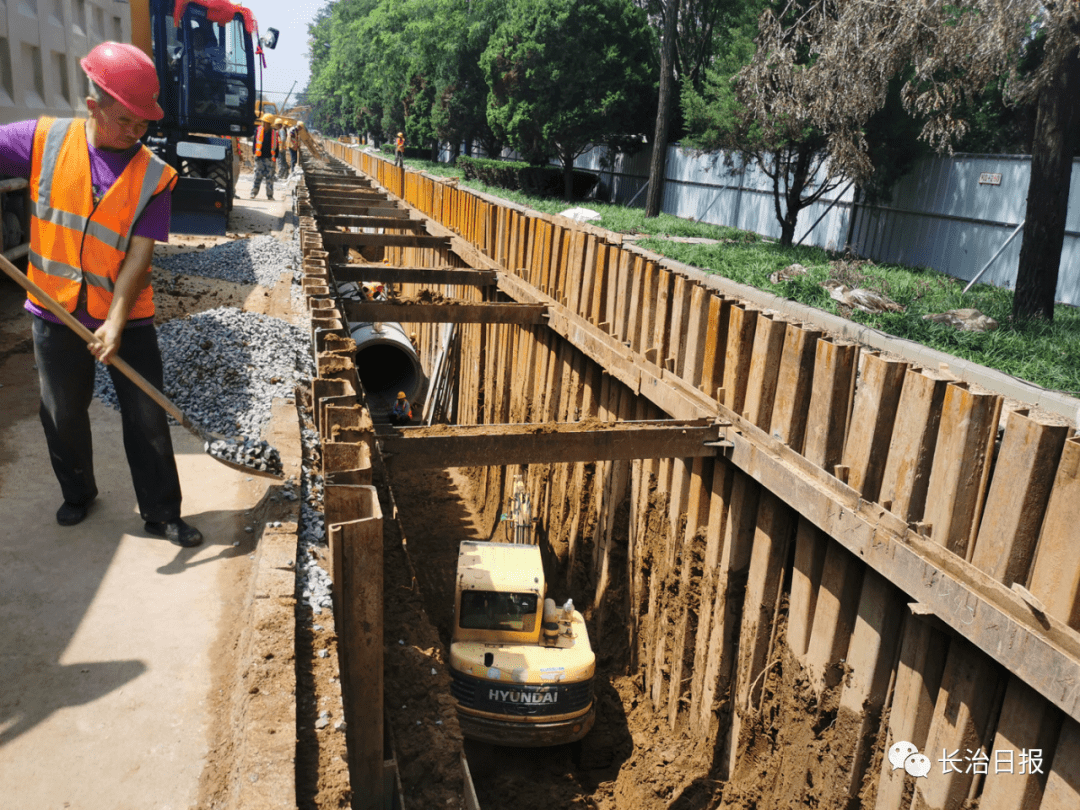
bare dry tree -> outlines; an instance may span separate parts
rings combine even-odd
[[[938,150],[948,150],[968,129],[959,109],[1004,76],[1006,101],[1038,104],[1027,218],[1013,315],[1052,317],[1076,127],[1080,120],[1080,5],[1076,0],[958,0],[791,0],[780,10],[762,14],[756,56],[737,76],[740,99],[760,122],[778,117],[817,128],[827,136],[831,171],[862,182],[873,172],[864,135],[864,124],[884,105],[890,79],[911,71],[901,95],[907,111],[925,121],[921,136]],[[1035,69],[1021,70],[1022,59],[1037,39],[1042,53]]]

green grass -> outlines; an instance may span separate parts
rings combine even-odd
[[[700,223],[663,214],[653,219],[645,219],[643,210],[589,201],[574,203],[596,210],[603,218],[592,224],[624,234],[646,235],[637,242],[643,248],[672,259],[775,294],[1012,375],[1048,389],[1080,397],[1080,309],[1058,304],[1053,322],[1012,323],[1012,291],[979,284],[963,295],[964,282],[935,271],[849,259],[811,246],[785,248],[751,233],[731,228]],[[869,313],[840,305],[821,284],[831,278],[851,288],[863,287],[885,295],[905,308],[904,312]],[[922,319],[924,315],[962,308],[975,308],[998,321],[999,329],[987,333],[963,332]],[[543,199],[463,180],[462,185],[551,215],[572,206],[561,200]],[[461,178],[461,172],[444,164],[408,159],[409,166],[437,175]],[[808,274],[773,284],[768,276],[794,263],[804,265]],[[663,237],[694,237],[719,240],[717,244],[684,243]]]

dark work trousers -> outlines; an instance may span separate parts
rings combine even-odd
[[[80,337],[68,326],[33,317],[33,338],[41,391],[40,417],[43,425],[52,464],[65,500],[75,504],[87,504],[98,492],[94,475],[91,431],[88,410],[93,395],[96,360]],[[167,522],[179,518],[181,513],[181,490],[166,413],[161,407],[114,367],[107,366],[119,399],[125,450],[141,515],[146,522]],[[149,325],[130,328],[123,332],[119,355],[160,391],[163,387],[163,366],[155,328]]]

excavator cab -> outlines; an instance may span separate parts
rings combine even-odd
[[[234,196],[236,179],[233,175],[233,137],[250,137],[254,132],[256,92],[256,22],[249,8],[223,0],[135,0],[132,5],[133,29],[147,32],[161,87],[159,102],[165,113],[163,120],[153,123],[146,139],[147,145],[181,175],[173,196],[173,231],[224,234]],[[272,29],[273,45],[278,33]],[[145,21],[136,26],[137,16]]]
[[[247,9],[218,1],[175,3],[170,0],[150,0],[153,51],[162,86],[160,103],[165,111],[165,117],[157,126],[161,129],[224,136],[248,136],[252,135],[256,99],[255,70],[256,58],[252,36],[254,21]],[[180,11],[179,20],[173,15]]]

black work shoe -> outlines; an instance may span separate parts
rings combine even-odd
[[[200,531],[186,523],[183,519],[178,518],[172,521],[162,522],[145,522],[145,530],[149,533],[167,539],[171,542],[182,547],[187,548],[199,546],[203,541],[203,537]]]
[[[59,525],[64,526],[72,526],[76,525],[84,520],[88,512],[89,502],[82,504],[77,504],[65,501],[56,513],[56,518]]]

